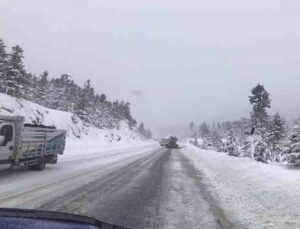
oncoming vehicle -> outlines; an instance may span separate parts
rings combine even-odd
[[[169,139],[169,141],[167,145],[166,144],[166,148],[171,149],[178,149],[179,147],[177,143],[178,142],[178,138],[173,136],[172,135]]]
[[[168,137],[170,138],[165,139],[161,139],[160,141],[160,145],[170,149],[174,148],[175,149],[179,147],[177,143],[178,142],[178,138],[173,136]]]
[[[28,166],[32,170],[44,170],[46,163],[53,164],[57,163],[58,155],[63,153],[65,145],[66,131],[64,130],[59,130],[54,127],[24,123],[24,117],[18,116],[0,116],[0,164],[10,164],[14,166]]]
[[[162,139],[161,138],[160,143],[161,146],[165,146],[169,143],[169,139]]]

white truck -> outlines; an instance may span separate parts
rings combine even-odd
[[[25,124],[24,121],[24,117],[18,116],[4,116],[0,115],[0,164],[10,164],[13,166],[28,166],[32,170],[44,170],[46,163],[53,164],[57,163],[58,155],[63,153],[65,147],[66,131],[64,130],[59,130],[54,127],[44,126],[45,125]]]

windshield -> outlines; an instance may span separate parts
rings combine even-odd
[[[158,0],[145,1],[63,0],[0,0],[0,208],[31,209],[34,215],[40,210],[80,215],[123,227],[168,229],[229,228],[300,228],[300,102],[300,29],[300,0],[255,0],[249,1],[227,0],[196,1]],[[44,218],[40,224],[48,224]],[[9,219],[12,224],[17,219]]]

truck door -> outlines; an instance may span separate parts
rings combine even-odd
[[[14,150],[14,145],[15,141],[14,136],[14,125],[11,123],[2,123],[0,126],[0,161],[7,160],[13,154]]]

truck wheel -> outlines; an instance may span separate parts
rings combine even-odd
[[[28,166],[29,169],[33,171],[40,171],[45,169],[46,164],[47,163],[43,160],[41,161],[37,164],[31,165]]]

